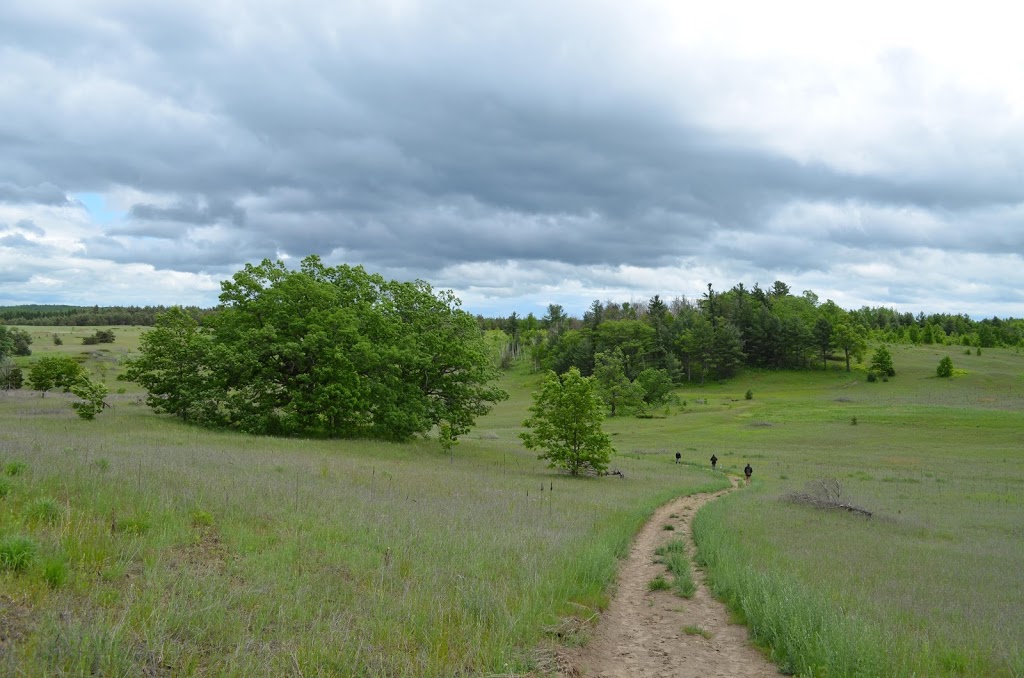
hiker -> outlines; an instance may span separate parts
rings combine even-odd
[[[712,470],[715,470],[718,459],[716,455],[713,454],[710,459]]]
[[[753,469],[748,462],[744,469],[744,473],[747,485],[749,485]]]
[[[675,454],[675,463],[679,464],[681,459],[681,453],[677,452]]]

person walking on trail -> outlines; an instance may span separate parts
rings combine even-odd
[[[677,452],[675,454],[675,463],[679,464],[681,460],[681,453]]]
[[[716,455],[713,454],[710,459],[712,470],[715,470],[718,459]]]
[[[744,469],[744,473],[746,482],[749,485],[753,469],[748,462]]]

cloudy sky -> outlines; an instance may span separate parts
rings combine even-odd
[[[709,282],[718,289],[780,280],[849,308],[882,305],[902,310],[1024,317],[1024,43],[1019,34],[1024,13],[1009,2],[745,2],[493,0],[176,0],[34,0],[0,5],[0,304],[216,304],[220,283],[248,262],[279,258],[291,264],[314,252],[330,264],[361,264],[388,277],[453,289],[474,314],[541,314],[551,302],[578,316],[593,301],[700,295]]]

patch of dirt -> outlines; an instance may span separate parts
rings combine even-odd
[[[24,637],[32,628],[32,612],[30,608],[5,595],[0,595],[0,658],[4,655],[10,648]]]
[[[637,536],[619,573],[615,597],[595,628],[587,646],[577,648],[563,647],[557,648],[556,675],[563,677],[622,678],[646,677],[663,678],[726,678],[778,676],[778,669],[750,644],[746,627],[730,624],[727,608],[713,598],[705,585],[703,572],[693,567],[697,591],[692,599],[684,599],[669,591],[648,591],[648,582],[667,571],[663,564],[655,562],[655,550],[669,540],[681,537],[686,542],[691,560],[695,549],[690,528],[692,517],[702,505],[737,488],[737,481],[731,478],[733,489],[679,498],[659,508]],[[684,632],[685,627],[704,630],[709,637]],[[664,530],[666,524],[674,525],[675,530]]]

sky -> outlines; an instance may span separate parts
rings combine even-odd
[[[312,253],[329,265],[356,264],[395,280],[422,280],[457,293],[467,311],[488,316],[543,314],[551,303],[579,317],[592,302],[698,297],[710,283],[718,290],[780,281],[849,309],[879,305],[909,311],[1024,318],[1024,42],[1019,36],[1024,7],[1010,2],[685,2],[677,0],[431,0],[176,0],[37,0],[0,4],[0,304],[216,305],[222,282],[248,263],[280,259],[292,267]]]

